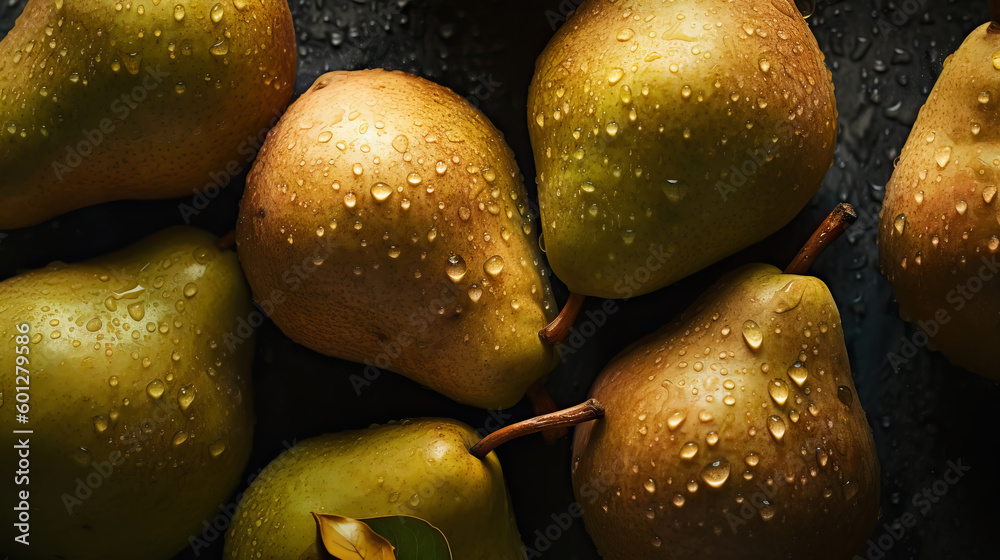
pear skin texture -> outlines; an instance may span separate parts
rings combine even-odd
[[[523,560],[522,545],[496,453],[491,453],[482,461],[467,452],[480,438],[468,425],[449,419],[416,419],[358,430],[325,435],[300,442],[277,458],[260,473],[243,496],[226,540],[225,558],[235,560],[266,558],[276,560],[320,560],[316,552],[317,528],[310,512],[335,514],[358,519],[381,516],[402,515],[420,517],[441,530],[448,540],[455,560]]]
[[[508,407],[521,399],[529,385],[553,369],[557,354],[539,339],[537,332],[555,317],[555,307],[518,167],[502,136],[478,110],[446,88],[403,72],[369,71],[325,73],[289,109],[267,139],[249,175],[237,227],[238,252],[257,301],[288,337],[318,352],[400,373],[457,401],[484,408]],[[359,390],[376,380],[362,379]]]
[[[228,168],[244,166],[291,97],[296,69],[295,39],[289,7],[284,0],[218,2],[198,0],[123,3],[115,0],[30,0],[13,28],[0,43],[0,177],[0,230],[29,226],[74,209],[119,199],[159,199],[192,195],[193,188],[212,182],[211,173],[233,173]]]
[[[717,0],[637,0],[629,2],[587,0],[558,31],[538,59],[529,94],[528,122],[536,163],[542,226],[548,259],[555,274],[575,293],[612,298],[634,297],[664,287],[770,235],[794,218],[818,189],[834,158],[837,112],[831,75],[813,35],[791,0],[760,2],[721,2]]]
[[[880,217],[879,246],[882,269],[890,282],[903,319],[916,323],[928,336],[928,346],[944,353],[954,364],[984,376],[1000,380],[1000,368],[990,349],[1000,346],[1000,282],[996,277],[999,266],[996,253],[1000,245],[1000,201],[995,200],[1000,182],[1000,63],[994,61],[1000,46],[1000,34],[988,32],[988,23],[976,29],[946,61],[942,73],[918,117],[887,188]]]
[[[768,265],[750,265],[732,273],[706,292],[680,319],[625,350],[599,375],[591,394],[606,406],[606,418],[580,426],[575,432],[573,482],[588,530],[604,559],[731,559],[762,558],[844,560],[863,548],[876,522],[879,509],[879,467],[871,431],[855,393],[837,307],[825,285],[814,277],[787,275]],[[759,346],[755,351],[744,337],[744,322],[756,322]],[[754,329],[747,328],[745,337],[754,342]]]
[[[229,351],[224,336],[236,328],[236,318],[252,312],[250,295],[234,252],[217,250],[214,236],[195,228],[179,227],[161,231],[121,251],[73,265],[56,264],[0,282],[0,327],[5,351],[0,354],[0,389],[5,397],[0,418],[0,445],[12,451],[19,438],[30,437],[30,548],[14,543],[14,527],[6,523],[2,530],[2,553],[19,558],[113,559],[169,559],[203,531],[202,521],[213,519],[236,486],[248,459],[252,443],[253,413],[250,372],[254,340],[244,340]],[[15,424],[16,385],[25,385],[14,378],[18,325],[29,325],[30,423]],[[13,476],[6,486],[10,496],[26,487],[14,485]],[[16,429],[33,429],[31,436],[12,434]]]

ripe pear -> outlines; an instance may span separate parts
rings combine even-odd
[[[554,316],[554,304],[517,164],[501,133],[472,105],[444,87],[405,73],[373,70],[324,74],[289,109],[267,139],[249,175],[236,230],[240,257],[257,301],[287,336],[311,349],[329,355],[400,373],[464,404],[488,408],[511,406],[523,397],[527,388],[554,367],[556,356],[551,346],[540,341],[538,333]]]
[[[274,460],[256,478],[243,497],[226,538],[225,558],[234,560],[271,559],[317,559],[317,530],[311,512],[334,514],[358,519],[398,515],[419,517],[441,530],[449,542],[454,558],[462,560],[521,560],[523,549],[498,460],[494,452],[480,460],[468,452],[480,438],[468,425],[449,419],[415,419],[358,430],[325,435],[301,442]]]
[[[792,219],[818,189],[834,157],[837,115],[833,84],[818,45],[792,0],[757,2],[635,0],[629,3],[587,0],[558,31],[538,59],[529,94],[528,123],[535,156],[543,236],[552,270],[574,293],[613,298],[637,296],[664,287],[770,235]]]
[[[111,200],[168,198],[192,194],[192,186],[210,182],[210,174],[244,164],[292,95],[296,68],[295,39],[289,7],[284,0],[213,2],[182,0],[131,3],[114,0],[30,0],[13,28],[0,43],[0,177],[0,230],[29,226],[71,210]]]
[[[0,354],[0,441],[8,461],[13,461],[15,445],[23,439],[30,440],[28,480],[23,486],[12,474],[5,487],[11,497],[25,489],[30,495],[30,547],[14,542],[19,533],[11,523],[3,524],[1,552],[17,558],[168,558],[187,545],[189,535],[200,533],[203,520],[211,520],[236,486],[248,459],[252,441],[253,413],[250,374],[253,340],[227,340],[227,333],[235,332],[238,317],[252,312],[251,298],[233,251],[219,251],[211,234],[184,226],[159,232],[121,251],[70,266],[59,263],[0,282],[0,327],[6,351]],[[14,421],[24,393],[28,395],[27,424]],[[14,370],[21,356],[27,356],[26,372]],[[12,433],[27,428],[32,434]]]
[[[854,388],[837,307],[826,286],[815,277],[785,274],[771,266],[757,264],[736,270],[707,291],[674,323],[646,337],[615,358],[599,376],[591,393],[606,409],[605,419],[578,426],[574,440],[572,477],[576,495],[583,507],[586,527],[605,560],[629,559],[736,558],[829,559],[844,560],[862,548],[877,521],[879,506],[879,469],[872,434]]]
[[[1000,281],[996,280],[1000,203],[995,200],[1000,182],[1000,54],[1000,34],[988,24],[978,27],[946,61],[940,77],[919,114],[887,188],[880,219],[879,242],[882,271],[888,276],[903,318],[916,323],[928,336],[928,345],[943,352],[954,364],[985,376],[1000,380],[1000,371],[990,350],[1000,345]]]

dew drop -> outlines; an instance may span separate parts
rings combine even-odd
[[[777,416],[773,415],[768,418],[767,423],[769,431],[776,441],[780,441],[782,440],[786,430],[786,426],[783,420]]]
[[[763,336],[763,332],[757,323],[752,320],[746,320],[742,326],[742,333],[745,341],[749,347],[755,350],[759,349],[762,344]]]
[[[702,480],[712,488],[719,488],[727,481],[730,475],[730,465],[728,461],[724,459],[720,459],[709,464],[702,470],[701,475]]]
[[[385,183],[380,182],[375,184],[371,187],[371,193],[374,199],[379,202],[384,201],[390,197],[393,191],[391,187]]]
[[[459,282],[465,275],[467,271],[466,261],[460,255],[452,255],[447,259],[446,269],[446,273],[453,282]]]
[[[803,363],[797,361],[788,368],[787,373],[790,379],[795,382],[797,386],[801,387],[808,378],[808,370]]]
[[[773,379],[768,385],[768,391],[772,399],[780,406],[785,404],[788,398],[789,394],[788,386],[781,379]]]
[[[158,399],[162,396],[165,390],[165,386],[163,382],[159,379],[155,379],[148,383],[146,387],[146,392],[151,398]]]
[[[494,255],[487,260],[484,265],[484,271],[491,276],[496,276],[500,274],[504,267],[504,261],[502,257],[498,255]]]

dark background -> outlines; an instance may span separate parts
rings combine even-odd
[[[993,469],[997,457],[996,414],[1000,386],[950,365],[941,355],[923,349],[896,372],[889,365],[888,352],[901,353],[914,328],[901,321],[877,260],[877,216],[892,165],[945,60],[971,30],[988,19],[988,1],[924,0],[819,0],[810,22],[834,76],[840,115],[840,137],[835,163],[820,192],[798,218],[772,238],[667,289],[625,303],[581,350],[567,356],[550,380],[549,389],[562,406],[580,402],[603,365],[623,347],[672,319],[705,286],[739,264],[761,261],[783,266],[836,202],[849,201],[860,213],[860,221],[816,263],[812,271],[829,285],[839,304],[859,395],[872,425],[882,466],[883,522],[890,523],[906,511],[916,515],[918,523],[893,545],[886,558],[980,558],[994,548],[1000,480]],[[575,0],[291,0],[300,57],[296,92],[304,91],[323,71],[377,67],[406,70],[429,78],[472,98],[504,133],[516,153],[530,192],[535,190],[526,123],[526,93],[536,57]],[[403,417],[452,415],[476,427],[487,427],[490,413],[457,405],[399,376],[386,374],[357,396],[347,377],[363,367],[327,358],[292,343],[269,322],[258,333],[255,373],[258,421],[255,450],[247,474],[253,474],[281,451],[284,442]],[[73,261],[113,251],[165,226],[184,222],[175,201],[112,203],[77,211],[36,227],[0,234],[0,279],[58,260]],[[537,537],[574,501],[569,478],[569,440],[547,447],[538,435],[507,444],[500,452],[525,544],[535,549]],[[192,223],[221,235],[233,228],[244,177],[238,177]],[[948,462],[960,459],[972,469],[924,516],[910,501],[941,477]],[[554,559],[592,559],[597,557],[579,519],[542,556]],[[26,0],[0,0],[0,38],[10,29]],[[530,406],[525,402],[506,412],[514,422],[530,415]],[[221,558],[222,538],[199,557]],[[587,308],[596,309],[602,302],[591,298]],[[557,282],[560,301],[568,294]],[[887,533],[881,524],[872,537]],[[177,558],[194,558],[189,550]]]

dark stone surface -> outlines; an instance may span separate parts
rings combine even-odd
[[[739,264],[758,261],[784,265],[831,207],[840,200],[854,204],[862,219],[817,262],[813,272],[828,283],[840,307],[859,395],[872,424],[882,465],[883,522],[890,524],[907,511],[916,516],[917,525],[895,539],[881,526],[872,537],[890,545],[885,559],[983,558],[992,547],[1000,480],[991,469],[997,458],[994,409],[1000,397],[1000,386],[950,365],[942,356],[922,348],[896,371],[889,365],[889,353],[902,354],[915,329],[900,320],[887,283],[877,267],[877,219],[884,186],[919,109],[941,69],[944,59],[988,14],[987,1],[926,0],[821,0],[810,21],[835,77],[840,115],[840,141],[835,165],[818,195],[795,221],[772,238],[667,289],[623,303],[582,349],[569,355],[553,375],[549,386],[560,405],[578,403],[603,365],[623,347],[672,319],[706,285]],[[533,171],[525,121],[526,92],[535,59],[554,29],[552,23],[574,0],[367,0],[292,0],[300,54],[299,93],[325,70],[382,67],[416,72],[472,98],[507,136],[533,192]],[[259,332],[255,375],[258,404],[257,441],[248,477],[281,451],[284,442],[396,418],[433,415],[458,417],[476,427],[487,427],[490,413],[463,407],[395,375],[385,374],[357,396],[347,377],[364,367],[327,358],[293,344],[269,322]],[[0,279],[54,260],[73,261],[114,250],[169,224],[184,223],[175,201],[119,202],[81,210],[0,239]],[[513,442],[500,451],[525,543],[533,548],[557,515],[567,512],[573,499],[569,478],[569,441],[549,447],[536,436]],[[192,223],[221,235],[233,227],[244,177],[237,177]],[[594,559],[597,554],[578,519],[541,556],[554,559]],[[926,511],[913,500],[940,479],[951,460],[970,465],[972,470]],[[25,0],[0,0],[0,38],[10,29]],[[518,421],[531,413],[525,402],[503,413]],[[199,558],[221,558],[220,538]],[[602,302],[589,300],[587,309],[597,309]],[[190,550],[177,558],[195,558]]]

